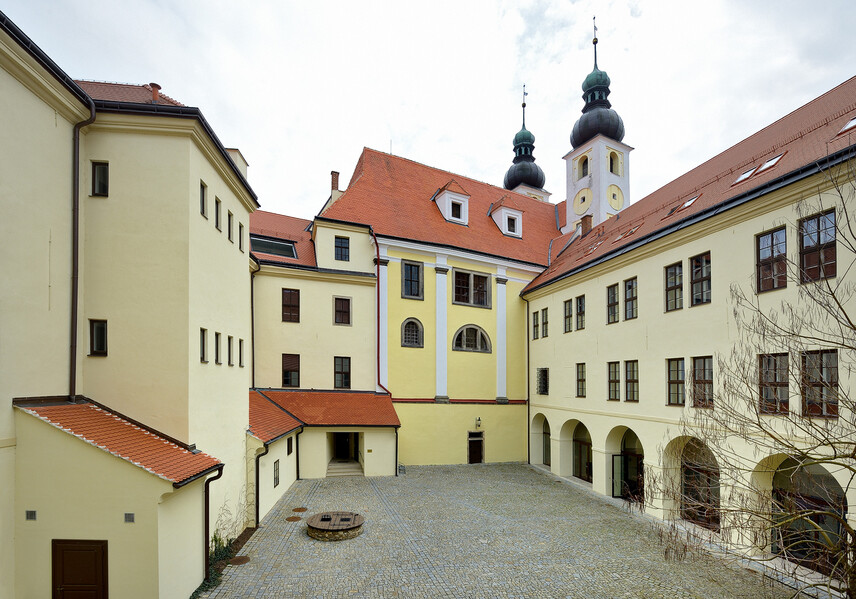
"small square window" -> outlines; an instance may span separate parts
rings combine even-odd
[[[109,184],[109,165],[105,162],[92,162],[92,196],[108,196]]]
[[[336,236],[335,239],[335,260],[342,261],[349,261],[349,238]]]
[[[25,519],[29,521],[33,521],[37,520],[37,511],[35,510],[25,510]]]
[[[90,319],[90,356],[106,356],[108,352],[107,349],[107,320],[94,320]]]
[[[134,523],[135,521],[135,513],[124,513],[124,522],[127,523]]]

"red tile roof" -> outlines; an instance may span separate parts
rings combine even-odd
[[[398,418],[389,395],[363,392],[262,390],[261,393],[292,414],[307,425],[380,426],[401,426]]]
[[[79,80],[75,82],[91,97],[97,100],[152,104],[152,87],[148,84],[141,85]],[[157,104],[163,105],[180,106],[184,105],[159,91],[159,99]]]
[[[320,215],[332,219],[371,225],[378,236],[389,236],[459,248],[541,265],[547,265],[549,240],[559,234],[556,224],[555,204],[544,202],[491,185],[399,157],[365,148],[360,158],[348,188],[343,195]],[[446,221],[432,199],[439,190],[443,188],[468,195],[468,227]],[[504,235],[489,215],[490,206],[505,197],[505,202],[524,212],[522,227],[523,239]]]
[[[546,284],[602,258],[611,252],[637,241],[644,236],[667,228],[682,220],[756,189],[790,172],[816,163],[829,155],[856,143],[856,134],[838,136],[839,132],[850,119],[856,116],[856,76],[782,118],[621,211],[618,216],[600,224],[584,237],[576,240],[544,271],[529,283],[524,292]],[[739,183],[734,183],[742,174],[782,154],[781,159],[772,167],[754,174]],[[571,235],[553,241],[554,250],[565,246]],[[697,196],[696,200],[684,208],[687,201]],[[626,233],[638,225],[638,229],[631,234]]]
[[[294,242],[297,255],[296,259],[258,252],[251,252],[257,259],[263,262],[273,262],[285,265],[317,266],[314,245],[311,239],[311,233],[306,230],[312,221],[258,210],[250,214],[250,234],[288,240]]]
[[[125,419],[88,402],[55,405],[16,403],[16,407],[94,446],[129,462],[161,478],[174,483],[181,483],[220,464],[219,460],[202,452],[194,453],[159,435],[140,427]]]
[[[249,394],[249,432],[264,443],[271,441],[301,427],[302,423],[288,413],[281,407],[252,389]]]

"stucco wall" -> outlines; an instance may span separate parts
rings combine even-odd
[[[379,427],[306,427],[299,437],[300,479],[322,478],[326,477],[327,467],[332,457],[333,452],[332,433],[358,433],[362,435],[362,459],[365,476],[387,476],[394,475],[397,467],[395,460],[395,432],[393,428]]]
[[[158,564],[159,599],[186,599],[202,581],[204,566],[203,542],[204,534],[204,478],[162,495],[158,507],[158,541],[159,545]],[[210,488],[217,484],[219,480],[211,483]]]

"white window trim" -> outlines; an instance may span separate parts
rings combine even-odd
[[[447,190],[445,190],[437,196],[435,200],[439,209],[446,220],[457,224],[468,225],[468,196]],[[456,218],[452,216],[452,203],[457,203],[461,205],[461,218]]]

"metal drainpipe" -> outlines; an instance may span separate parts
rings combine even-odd
[[[377,385],[385,391],[391,396],[391,392],[381,383],[380,352],[380,298],[379,274],[381,266],[379,252],[379,244],[376,235],[371,227],[370,231],[375,243],[376,251],[376,305],[377,309],[376,322],[377,340],[376,344],[377,350]],[[396,461],[396,472],[398,465]]]
[[[395,477],[399,476],[399,469],[398,465],[399,461],[399,443],[398,432],[399,430],[397,426],[395,429]]]
[[[254,322],[254,276],[260,269],[260,263],[255,271],[251,271],[251,340],[250,338],[251,346],[251,359],[252,363],[251,370],[251,387],[255,389],[255,345]]]
[[[260,477],[259,466],[261,457],[267,455],[269,451],[269,443],[264,443],[264,452],[256,455],[255,462],[255,518],[256,528],[258,528],[260,523]]]
[[[204,566],[203,581],[207,579],[210,565],[209,546],[209,520],[210,506],[209,487],[210,483],[221,478],[225,464],[220,464],[216,475],[206,479],[204,489]]]
[[[80,177],[79,165],[80,153],[80,130],[95,121],[96,111],[94,101],[88,97],[90,115],[86,120],[76,123],[73,130],[72,183],[72,258],[71,301],[70,344],[69,401],[74,401],[77,394],[76,389],[77,348],[78,326],[79,292],[79,213],[80,195],[79,191]]]
[[[302,429],[295,435],[295,452],[296,474],[296,480],[300,480],[300,470],[299,447],[299,440],[300,436],[303,432],[304,428],[300,428]]]

